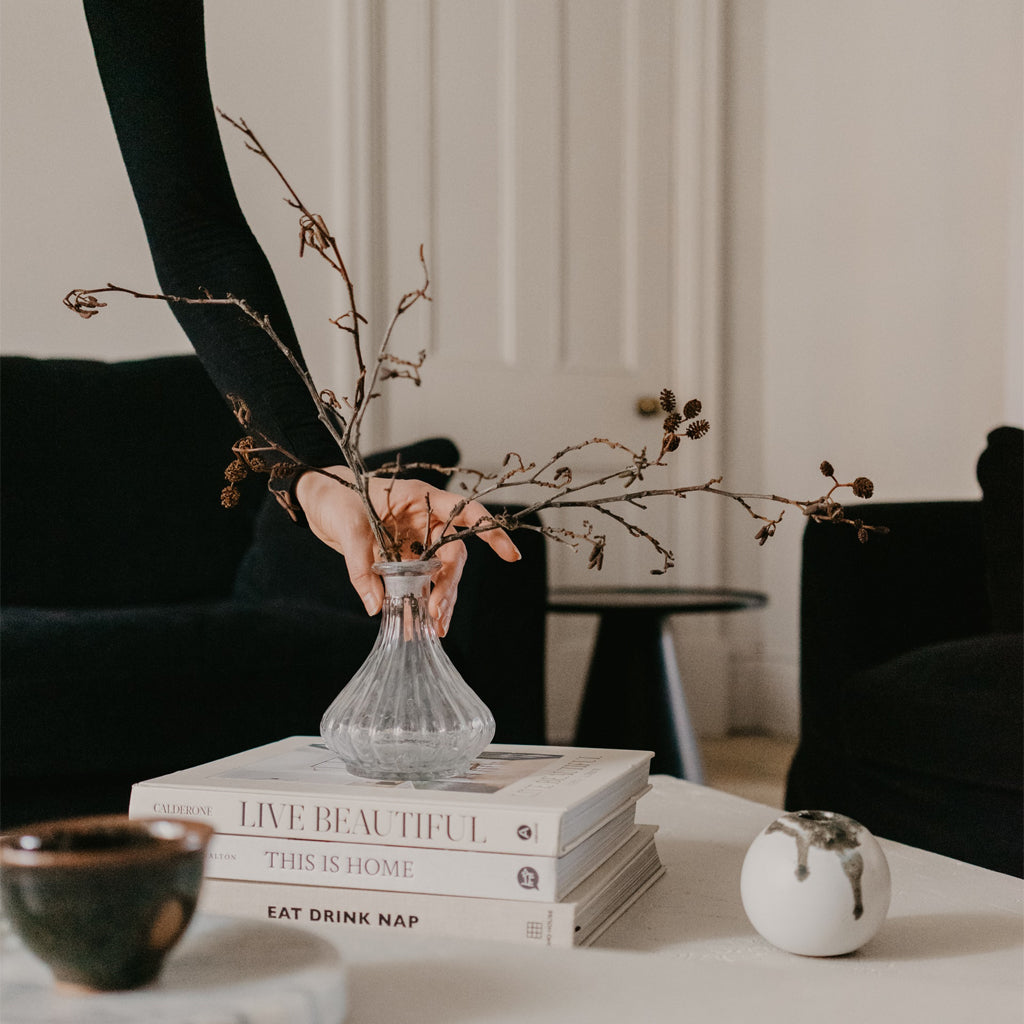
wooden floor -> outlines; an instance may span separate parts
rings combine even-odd
[[[779,808],[783,806],[785,779],[795,746],[795,741],[773,737],[753,735],[735,735],[716,739],[704,738],[700,741],[707,785],[758,802]]]

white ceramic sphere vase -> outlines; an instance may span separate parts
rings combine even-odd
[[[888,864],[881,846],[866,828],[844,815],[820,811],[801,811],[784,814],[764,829],[751,844],[743,864],[740,882],[742,903],[752,925],[770,943],[792,953],[811,956],[835,956],[855,951],[875,935],[887,916],[891,893],[891,882]]]

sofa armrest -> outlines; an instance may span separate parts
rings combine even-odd
[[[809,521],[804,532],[801,588],[800,665],[800,742],[789,773],[786,806],[806,806],[821,793],[830,795],[826,809],[843,810],[846,786],[842,746],[845,733],[844,688],[852,674],[871,669],[915,649],[988,632],[989,617],[980,522],[980,501],[873,504],[849,508],[866,522],[889,527],[890,532],[861,545],[852,531]]]

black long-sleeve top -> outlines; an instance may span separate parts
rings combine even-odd
[[[186,297],[199,296],[203,287],[217,297],[229,293],[246,300],[257,312],[268,316],[276,333],[302,361],[301,350],[276,279],[239,206],[226,164],[208,79],[202,0],[83,0],[100,76],[123,158],[143,222],[159,282],[164,293]],[[224,395],[233,394],[245,399],[258,429],[309,465],[322,466],[341,462],[339,450],[320,420],[304,384],[267,335],[235,307],[194,306],[171,303],[171,308],[214,383]]]

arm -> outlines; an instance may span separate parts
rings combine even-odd
[[[268,317],[278,335],[301,362],[301,350],[275,277],[239,206],[225,160],[207,73],[202,0],[83,0],[98,67],[123,158],[143,222],[161,288],[167,295],[196,296],[205,288],[214,295],[234,294]],[[344,476],[336,444],[320,422],[305,386],[267,336],[233,308],[172,304],[172,310],[219,391],[244,398],[257,428],[310,466],[333,468]],[[364,513],[355,492],[317,473],[302,474],[294,492],[315,535],[345,556],[349,575],[369,614],[378,612],[383,596],[383,585],[370,569],[376,552]],[[417,480],[400,481],[390,495],[381,494],[378,507],[388,507],[421,537],[426,495],[435,511],[451,507],[452,497]],[[430,611],[446,631],[467,551],[460,542],[440,548],[441,569],[436,576]],[[504,560],[515,561],[520,555],[504,531],[493,530],[482,537]],[[483,508],[466,511],[480,517]]]
[[[237,202],[224,155],[207,75],[202,0],[85,0],[85,9],[100,74],[124,162],[141,215],[160,285],[165,293],[196,297],[204,287],[215,295],[232,292],[269,317],[276,331],[301,361],[301,351],[275,277]],[[172,310],[220,392],[244,397],[260,430],[311,465],[326,465],[338,460],[337,447],[314,414],[308,393],[284,358],[257,326],[239,317],[235,309],[174,304]]]

